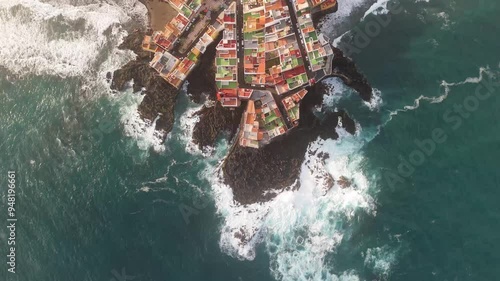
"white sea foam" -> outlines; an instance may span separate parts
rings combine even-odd
[[[223,251],[236,258],[251,260],[255,258],[255,249],[258,243],[264,242],[271,260],[270,270],[276,279],[285,280],[359,280],[355,272],[341,272],[333,275],[324,265],[326,255],[334,251],[342,240],[347,230],[342,226],[354,223],[359,214],[376,215],[374,200],[368,193],[371,187],[371,181],[360,168],[365,160],[360,150],[367,140],[361,133],[354,136],[350,135],[342,129],[337,129],[341,137],[337,140],[318,140],[310,144],[300,172],[300,188],[296,191],[289,190],[281,193],[271,201],[243,206],[234,201],[232,189],[222,183],[220,170],[215,174],[212,168],[207,169],[204,175],[212,184],[218,211],[225,218],[221,233],[220,246]],[[335,182],[343,175],[352,185],[344,189],[340,188],[338,182],[331,187],[331,176]]]
[[[381,280],[389,280],[389,276],[391,272],[392,268],[396,261],[397,255],[397,249],[393,249],[386,245],[381,247],[369,248],[364,255],[365,257],[364,263],[366,267],[372,269],[374,273],[378,275]]]
[[[119,50],[116,48],[126,34],[122,26],[128,24],[133,18],[145,21],[146,10],[143,5],[138,5],[132,0],[125,0],[115,3],[109,1],[98,3],[85,4],[77,6],[71,5],[64,1],[43,2],[35,0],[10,0],[0,2],[0,55],[1,59],[0,64],[18,75],[33,74],[50,74],[64,77],[71,76],[82,76],[86,78],[95,78],[97,73],[104,81],[106,72],[115,69],[133,57],[132,52]]]
[[[437,17],[443,21],[443,23],[441,27],[441,29],[445,30],[449,30],[451,25],[455,23],[451,21],[450,18],[449,14],[448,14],[445,12],[441,12],[437,14]]]
[[[182,132],[179,136],[180,140],[185,144],[185,150],[189,153],[195,155],[199,155],[208,156],[212,153],[213,149],[207,149],[203,151],[199,149],[198,145],[193,142],[193,133],[195,126],[200,120],[200,116],[196,114],[196,113],[203,108],[203,105],[193,105],[184,112],[180,118],[180,127]]]
[[[333,39],[338,37],[342,34],[344,34],[352,28],[354,24],[358,23],[363,14],[376,0],[351,0],[349,1],[345,1],[339,2],[339,8],[337,12],[325,16],[321,23],[320,31],[328,36]]]
[[[187,109],[181,116],[179,121],[180,125],[181,132],[178,136],[181,142],[185,144],[185,151],[193,155],[200,155],[206,157],[214,157],[215,148],[210,146],[200,149],[198,145],[193,142],[193,133],[195,126],[199,121],[200,117],[197,113],[204,107],[212,107],[216,104],[212,101],[206,98],[205,104],[201,105],[196,104],[190,101]],[[187,92],[187,88],[188,82],[183,84],[183,92]]]
[[[389,0],[379,0],[369,8],[365,13],[362,19],[363,20],[369,15],[371,14],[376,15],[386,14],[390,12],[389,11],[387,7]]]
[[[324,96],[323,101],[323,105],[329,107],[334,107],[338,104],[341,99],[345,98],[349,98],[355,91],[351,88],[345,85],[341,79],[336,77],[332,77],[334,78],[329,78],[322,81],[329,89]],[[363,101],[363,104],[368,107],[372,111],[378,111],[383,104],[382,93],[379,89],[373,88],[373,95],[370,101]]]
[[[138,111],[138,107],[142,101],[145,95],[138,93],[133,93],[131,89],[130,89],[116,97],[120,107],[121,119],[120,120],[124,127],[124,134],[129,137],[133,138],[136,142],[139,149],[147,151],[152,148],[157,152],[161,152],[165,151],[165,146],[163,142],[166,132],[155,130],[157,120],[160,116],[156,117],[155,120],[149,120],[141,118]]]
[[[336,77],[328,78],[321,82],[326,85],[329,89],[323,98],[323,105],[328,107],[332,107],[336,106],[341,99],[350,96],[352,89],[346,86],[341,79]]]
[[[135,54],[131,51],[117,49],[127,34],[126,27],[133,23],[146,24],[147,12],[145,6],[134,0],[94,1],[52,0],[43,1],[37,0],[9,0],[0,2],[0,64],[18,77],[31,74],[40,75],[53,75],[63,77],[79,77],[83,82],[81,87],[82,95],[88,98],[111,92],[106,78],[107,72],[112,72],[134,58]],[[139,140],[138,146],[143,150],[150,145],[156,149],[162,150],[158,140],[162,132],[153,132],[155,120],[141,120],[135,105],[122,110],[126,114],[121,120],[125,126],[125,134]],[[138,136],[143,133],[147,135]]]
[[[373,88],[373,94],[371,99],[369,102],[365,101],[362,102],[371,110],[374,111],[379,111],[381,106],[382,106],[383,102],[382,96],[382,92],[379,90],[375,88]]]
[[[390,13],[387,7],[389,0],[355,0],[351,1],[343,2],[341,7],[338,12],[328,15],[323,19],[321,27],[321,32],[333,37],[332,45],[337,48],[339,48],[343,38],[351,33],[351,28],[361,20],[365,20],[366,17],[371,14],[378,15]]]
[[[458,86],[466,84],[476,84],[481,83],[485,76],[484,75],[492,76],[493,74],[488,67],[481,67],[479,70],[479,77],[469,77],[462,81],[458,82],[450,83],[443,80],[440,85],[444,89],[444,93],[441,95],[433,97],[430,97],[422,95],[415,99],[413,105],[409,105],[405,106],[401,109],[397,109],[390,112],[389,118],[387,122],[389,122],[392,118],[394,116],[402,112],[410,111],[419,108],[421,101],[427,101],[430,103],[440,103],[444,101],[448,96],[451,90],[451,87]]]

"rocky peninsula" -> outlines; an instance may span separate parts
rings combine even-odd
[[[234,199],[243,204],[248,204],[270,200],[276,195],[276,191],[282,190],[293,185],[297,181],[308,145],[319,137],[337,139],[336,129],[340,115],[344,129],[350,133],[355,134],[355,122],[342,110],[327,114],[321,119],[314,114],[315,108],[322,103],[323,95],[329,90],[321,81],[307,88],[307,93],[300,104],[300,121],[297,127],[290,130],[285,134],[274,139],[268,144],[258,149],[238,145],[237,134],[243,115],[243,106],[233,109],[222,107],[216,99],[215,70],[215,48],[221,39],[220,35],[202,55],[198,63],[187,79],[187,89],[189,97],[196,103],[206,103],[198,113],[200,118],[193,131],[193,141],[202,149],[215,145],[215,141],[223,134],[228,137],[232,145],[222,165],[224,180],[233,189]],[[144,31],[134,31],[127,38],[121,46],[134,51],[137,55],[136,60],[130,62],[112,75],[112,88],[121,91],[127,88],[127,81],[134,80],[134,92],[145,88],[145,97],[138,109],[141,117],[151,121],[158,117],[155,129],[170,132],[174,123],[174,107],[179,90],[166,82],[149,65],[151,54],[140,49]],[[347,85],[357,91],[362,100],[369,101],[372,97],[372,89],[364,76],[359,72],[351,59],[344,56],[340,49],[332,48],[335,54],[332,65],[331,77],[338,77]],[[143,2],[147,7],[150,1]],[[320,21],[317,16],[314,21]],[[206,99],[213,101],[207,103]]]

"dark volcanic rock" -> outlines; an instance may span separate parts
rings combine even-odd
[[[238,128],[241,121],[242,114],[245,107],[241,106],[233,110],[222,107],[220,103],[216,102],[214,106],[210,107],[205,106],[195,114],[200,115],[200,121],[195,126],[193,133],[193,142],[198,145],[200,149],[202,149],[208,146],[213,146],[221,133],[225,131],[229,132],[229,139],[232,139]]]
[[[349,179],[343,176],[342,176],[338,179],[337,183],[337,185],[338,183],[341,188],[346,188],[350,187],[352,183],[351,182]]]
[[[224,132],[229,132],[229,138],[232,139],[238,128],[245,106],[243,105],[235,109],[230,109],[222,107],[220,103],[216,102],[215,106],[209,107],[204,106],[201,110],[196,113],[200,118],[193,131],[193,142],[198,145],[200,149],[210,146],[214,146],[219,135]],[[216,46],[222,37],[222,32],[217,39],[209,46],[201,58],[199,63],[188,78],[188,91],[189,95],[194,102],[199,103],[203,102],[204,96],[213,101],[216,101],[215,67]]]
[[[196,103],[203,103],[203,97],[205,96],[212,100],[216,100],[216,89],[215,76],[216,70],[215,63],[216,51],[216,47],[222,37],[222,31],[214,42],[208,46],[204,54],[201,56],[200,61],[196,68],[192,71],[187,79],[189,83],[187,88],[190,98]]]
[[[223,165],[224,181],[232,187],[235,200],[243,204],[249,204],[257,202],[267,201],[275,197],[276,193],[264,193],[271,190],[281,190],[292,185],[298,178],[306,150],[310,142],[316,140],[318,136],[322,138],[337,138],[338,136],[335,130],[339,116],[343,116],[343,127],[350,133],[355,133],[355,124],[344,111],[327,114],[322,120],[315,117],[312,111],[317,104],[321,103],[323,94],[321,83],[310,90],[303,100],[300,107],[301,117],[299,127],[292,130],[285,136],[275,140],[260,149],[248,148],[235,144],[232,148]]]
[[[332,76],[338,77],[343,80],[344,83],[352,88],[358,92],[363,100],[368,101],[372,98],[373,93],[372,88],[365,77],[358,71],[354,62],[349,58],[344,56],[343,52],[340,49],[332,47],[335,56],[332,63],[333,67]]]
[[[137,92],[144,88],[144,92],[145,96],[138,109],[141,118],[153,121],[159,116],[156,125],[156,130],[162,130],[167,133],[171,131],[174,123],[174,109],[175,103],[179,90],[169,84],[160,77],[149,65],[152,54],[141,49],[141,43],[145,33],[141,31],[137,31],[130,34],[124,41],[120,48],[133,50],[137,54],[137,58],[114,72],[111,87],[113,89],[121,91],[125,90],[129,81],[134,80],[133,90]]]

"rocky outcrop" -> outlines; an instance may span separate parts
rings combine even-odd
[[[358,92],[361,98],[365,101],[370,101],[373,95],[373,92],[372,88],[365,77],[358,71],[356,66],[354,62],[349,58],[344,56],[343,52],[337,48],[332,48],[334,53],[334,57],[332,62],[333,68],[332,72],[332,76],[341,78],[344,83],[352,88]]]
[[[126,38],[120,47],[122,49],[129,49],[133,51],[137,54],[137,58],[113,73],[111,88],[115,90],[123,91],[127,88],[128,82],[133,81],[133,89],[135,93],[145,88],[144,92],[145,96],[138,109],[141,118],[152,121],[159,117],[156,123],[156,130],[162,130],[167,133],[171,131],[174,123],[174,109],[175,103],[179,90],[169,84],[158,75],[156,71],[149,66],[151,58],[151,53],[141,50],[141,44],[145,33],[141,31],[135,31]]]
[[[193,142],[198,145],[201,150],[207,147],[214,145],[221,133],[228,132],[228,140],[233,139],[234,136],[239,126],[244,109],[244,105],[232,110],[227,108],[222,107],[220,103],[216,102],[214,105],[209,107],[205,106],[199,111],[196,114],[200,116],[199,122],[195,126],[193,133]]]
[[[216,49],[217,44],[219,43],[222,37],[222,31],[214,42],[208,46],[205,52],[201,57],[199,62],[195,69],[191,72],[188,78],[187,77],[188,85],[187,89],[190,97],[195,103],[202,103],[204,98],[207,98],[212,100],[216,100],[216,88],[215,77],[216,69],[215,65]]]
[[[291,186],[297,181],[308,144],[319,137],[336,139],[338,136],[335,130],[340,115],[343,119],[343,127],[353,135],[355,131],[355,124],[344,111],[329,114],[323,119],[317,119],[313,113],[313,108],[322,102],[324,91],[322,84],[318,84],[316,87],[309,89],[309,92],[302,101],[300,110],[301,118],[299,127],[292,130],[284,136],[274,140],[269,144],[259,149],[250,148],[234,145],[225,160],[222,168],[225,182],[232,187],[235,200],[243,204],[248,204],[270,200],[275,197],[277,193],[268,191],[274,190],[279,191]]]
[[[202,103],[205,99],[209,99],[210,106],[203,106],[201,110],[194,114],[200,115],[199,121],[195,126],[193,133],[193,142],[198,145],[201,150],[207,147],[213,147],[217,139],[222,133],[227,132],[228,139],[232,139],[237,130],[241,120],[241,117],[245,107],[244,105],[234,109],[225,108],[218,102],[216,102],[215,65],[216,47],[222,36],[222,32],[217,39],[209,46],[201,58],[199,63],[188,78],[188,85],[187,89],[190,97],[195,103]]]

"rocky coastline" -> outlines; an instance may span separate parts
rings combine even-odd
[[[151,58],[151,54],[142,50],[141,45],[145,32],[137,30],[126,37],[120,47],[122,49],[128,49],[133,51],[137,56],[135,60],[129,62],[120,69],[116,70],[112,75],[111,89],[119,91],[123,91],[127,89],[130,81],[133,81],[133,92],[139,92],[144,89],[146,89],[141,93],[145,95],[138,109],[141,118],[147,120],[152,121],[157,118],[155,130],[165,132],[163,137],[166,138],[168,132],[170,132],[174,123],[174,109],[175,103],[179,90],[175,88],[159,77],[155,70],[148,65]]]
[[[330,138],[335,139],[339,137],[335,129],[338,124],[339,115],[342,119],[342,126],[348,133],[355,134],[355,123],[344,110],[328,113],[321,119],[314,114],[315,108],[322,103],[324,94],[329,90],[322,82],[308,88],[308,93],[302,101],[300,107],[300,118],[299,126],[291,130],[286,134],[260,149],[247,148],[236,145],[232,146],[222,164],[224,181],[233,189],[234,199],[243,205],[271,200],[280,191],[297,183],[302,163],[309,143],[319,137],[325,139]],[[202,56],[200,62],[188,77],[187,92],[192,101],[204,105],[197,113],[199,120],[193,131],[193,141],[201,150],[213,146],[220,137],[224,136],[234,143],[237,139],[237,134],[245,104],[236,109],[223,108],[216,100],[215,71],[215,48],[221,37],[217,40],[213,42]],[[135,31],[125,39],[121,47],[133,50],[137,54],[137,58],[112,74],[112,89],[123,91],[130,80],[134,80],[133,91],[139,91],[144,88],[145,97],[138,109],[141,117],[150,121],[159,117],[155,129],[170,132],[174,123],[174,106],[179,91],[160,78],[149,65],[151,54],[143,51],[140,47],[144,32]],[[343,55],[342,51],[334,48],[335,55],[332,76],[341,78],[344,83],[357,91],[363,100],[368,101],[372,98],[372,89],[366,79],[356,68],[354,62]],[[340,185],[345,188],[346,178]],[[331,183],[336,184],[332,178]]]

